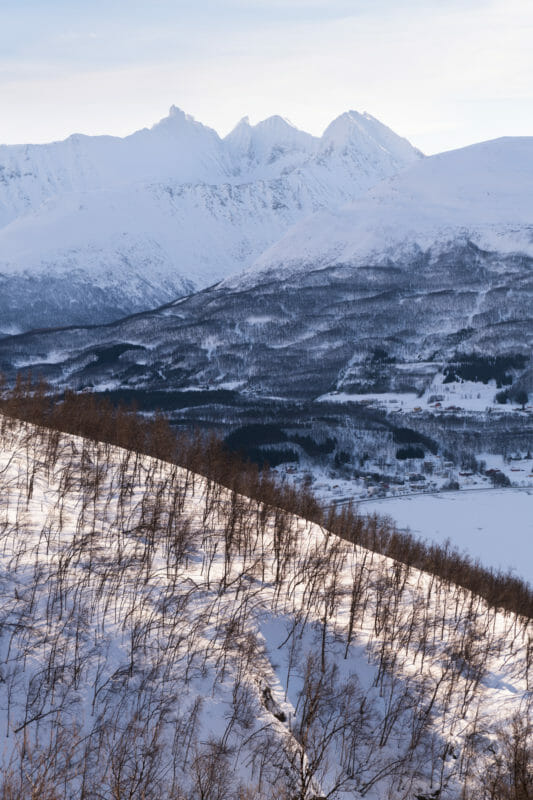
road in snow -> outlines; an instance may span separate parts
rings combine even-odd
[[[533,490],[497,489],[414,495],[365,502],[359,507],[366,513],[375,512],[392,517],[401,528],[409,528],[413,534],[438,543],[443,543],[448,539],[459,549],[480,560],[483,565],[495,568],[510,569],[518,575],[533,584]]]

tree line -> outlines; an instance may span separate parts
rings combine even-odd
[[[399,531],[392,520],[375,515],[363,516],[352,505],[338,510],[333,507],[324,508],[308,487],[296,489],[280,482],[274,474],[225,447],[223,439],[216,434],[198,430],[175,430],[162,412],[148,417],[136,413],[136,406],[113,405],[110,400],[89,392],[79,393],[69,390],[57,395],[42,381],[34,383],[30,374],[19,375],[13,388],[0,387],[0,409],[6,414],[68,433],[84,436],[158,458],[190,469],[250,498],[282,509],[327,528],[344,539],[454,583],[482,597],[492,606],[533,618],[533,589],[529,584],[510,572],[487,568],[450,545],[441,545],[424,542],[404,531]]]

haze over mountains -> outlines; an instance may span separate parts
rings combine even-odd
[[[30,328],[62,324],[104,322],[164,303],[246,268],[292,224],[323,207],[333,208],[355,199],[379,181],[420,160],[420,152],[368,114],[349,111],[332,122],[320,139],[298,130],[281,117],[272,117],[252,127],[245,117],[225,139],[173,106],[168,116],[149,129],[143,129],[123,139],[106,136],[93,137],[78,135],[47,145],[0,146],[0,330],[7,334]]]

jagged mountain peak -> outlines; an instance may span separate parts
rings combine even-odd
[[[86,321],[86,285],[95,290],[89,319],[93,322],[99,304],[109,308],[98,322],[174,299],[186,289],[201,288],[251,265],[258,255],[279,239],[289,226],[321,208],[333,208],[356,199],[364,191],[416,159],[415,151],[405,142],[405,153],[397,147],[393,155],[371,134],[348,134],[349,147],[327,150],[323,141],[299,129],[277,114],[253,125],[245,117],[225,138],[173,104],[165,118],[126,137],[77,135],[52,145],[0,147],[0,282],[2,331],[22,321],[23,327]],[[336,126],[371,128],[375,124],[356,112],[349,112]],[[46,286],[65,278],[60,290],[47,291]],[[35,280],[44,280],[37,291]],[[115,300],[109,301],[112,286]],[[33,284],[23,276],[33,276]]]
[[[366,112],[362,114],[354,110],[349,110],[344,112],[334,119],[326,128],[322,136],[322,141],[333,142],[337,144],[343,144],[353,136],[355,131],[364,132],[368,137],[368,121]]]
[[[260,136],[269,141],[273,141],[277,146],[288,145],[311,151],[313,150],[316,139],[310,134],[298,128],[286,118],[278,115],[273,115],[255,125],[253,129],[256,137]]]
[[[251,127],[250,119],[248,115],[244,115],[237,124],[232,130],[225,138],[227,139],[231,136],[233,132],[241,128],[247,128]]]
[[[264,119],[253,125],[251,124],[249,116],[245,115],[239,121],[235,127],[229,132],[225,138],[226,141],[231,141],[235,133],[239,131],[246,130],[258,131],[267,130],[273,134],[289,135],[294,133],[312,138],[314,137],[298,128],[288,119],[280,115],[272,115]]]
[[[321,140],[321,152],[336,152],[342,155],[355,150],[363,154],[380,149],[400,164],[404,161],[408,164],[413,163],[423,155],[406,140],[367,112],[360,113],[354,110],[349,110],[337,117],[325,130]]]
[[[258,123],[254,126],[258,131],[263,129],[278,133],[284,133],[297,131],[300,133],[305,133],[299,130],[290,120],[280,115],[271,115]]]
[[[192,120],[195,118],[191,116],[193,115],[188,115],[180,108],[174,104],[172,104],[169,109],[168,117],[187,118]]]
[[[248,117],[244,117],[225,138],[224,142],[230,153],[234,164],[234,174],[240,176],[267,179],[278,177],[280,173],[296,169],[315,153],[317,140],[311,135],[299,129],[281,115],[273,115],[252,126]]]
[[[156,133],[162,131],[170,133],[183,135],[184,133],[195,134],[208,137],[219,142],[221,141],[217,132],[213,129],[196,120],[194,116],[188,114],[174,104],[169,109],[168,115],[154,124],[148,131]]]

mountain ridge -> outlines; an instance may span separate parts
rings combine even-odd
[[[60,332],[32,334],[0,342],[0,355],[7,375],[31,366],[59,385],[119,387],[177,391],[204,385],[221,388],[231,384],[259,396],[316,397],[334,390],[354,393],[391,390],[423,392],[458,353],[519,354],[528,360],[533,340],[533,326],[529,302],[532,292],[529,215],[533,141],[509,139],[429,158],[371,191],[366,200],[335,211],[325,210],[296,226],[248,270],[198,293],[107,328],[76,329],[68,338]],[[100,348],[131,343],[145,348],[102,361],[95,352]],[[464,179],[488,163],[492,166],[480,186]],[[521,182],[509,176],[507,194],[497,190],[510,162]],[[380,249],[374,248],[386,224],[396,236]],[[375,375],[373,352],[386,351],[387,361]],[[464,159],[474,164],[468,173]],[[521,215],[512,222],[517,206]]]
[[[4,333],[54,324],[62,314],[64,323],[103,322],[158,305],[210,284],[251,264],[257,256],[283,234],[290,225],[321,207],[333,207],[355,198],[377,181],[420,158],[420,153],[391,131],[361,116],[357,127],[352,119],[336,143],[300,131],[279,117],[272,117],[253,126],[243,121],[223,140],[216,132],[173,106],[166,118],[125,138],[76,136],[48,145],[0,146],[0,166],[0,328]]]

